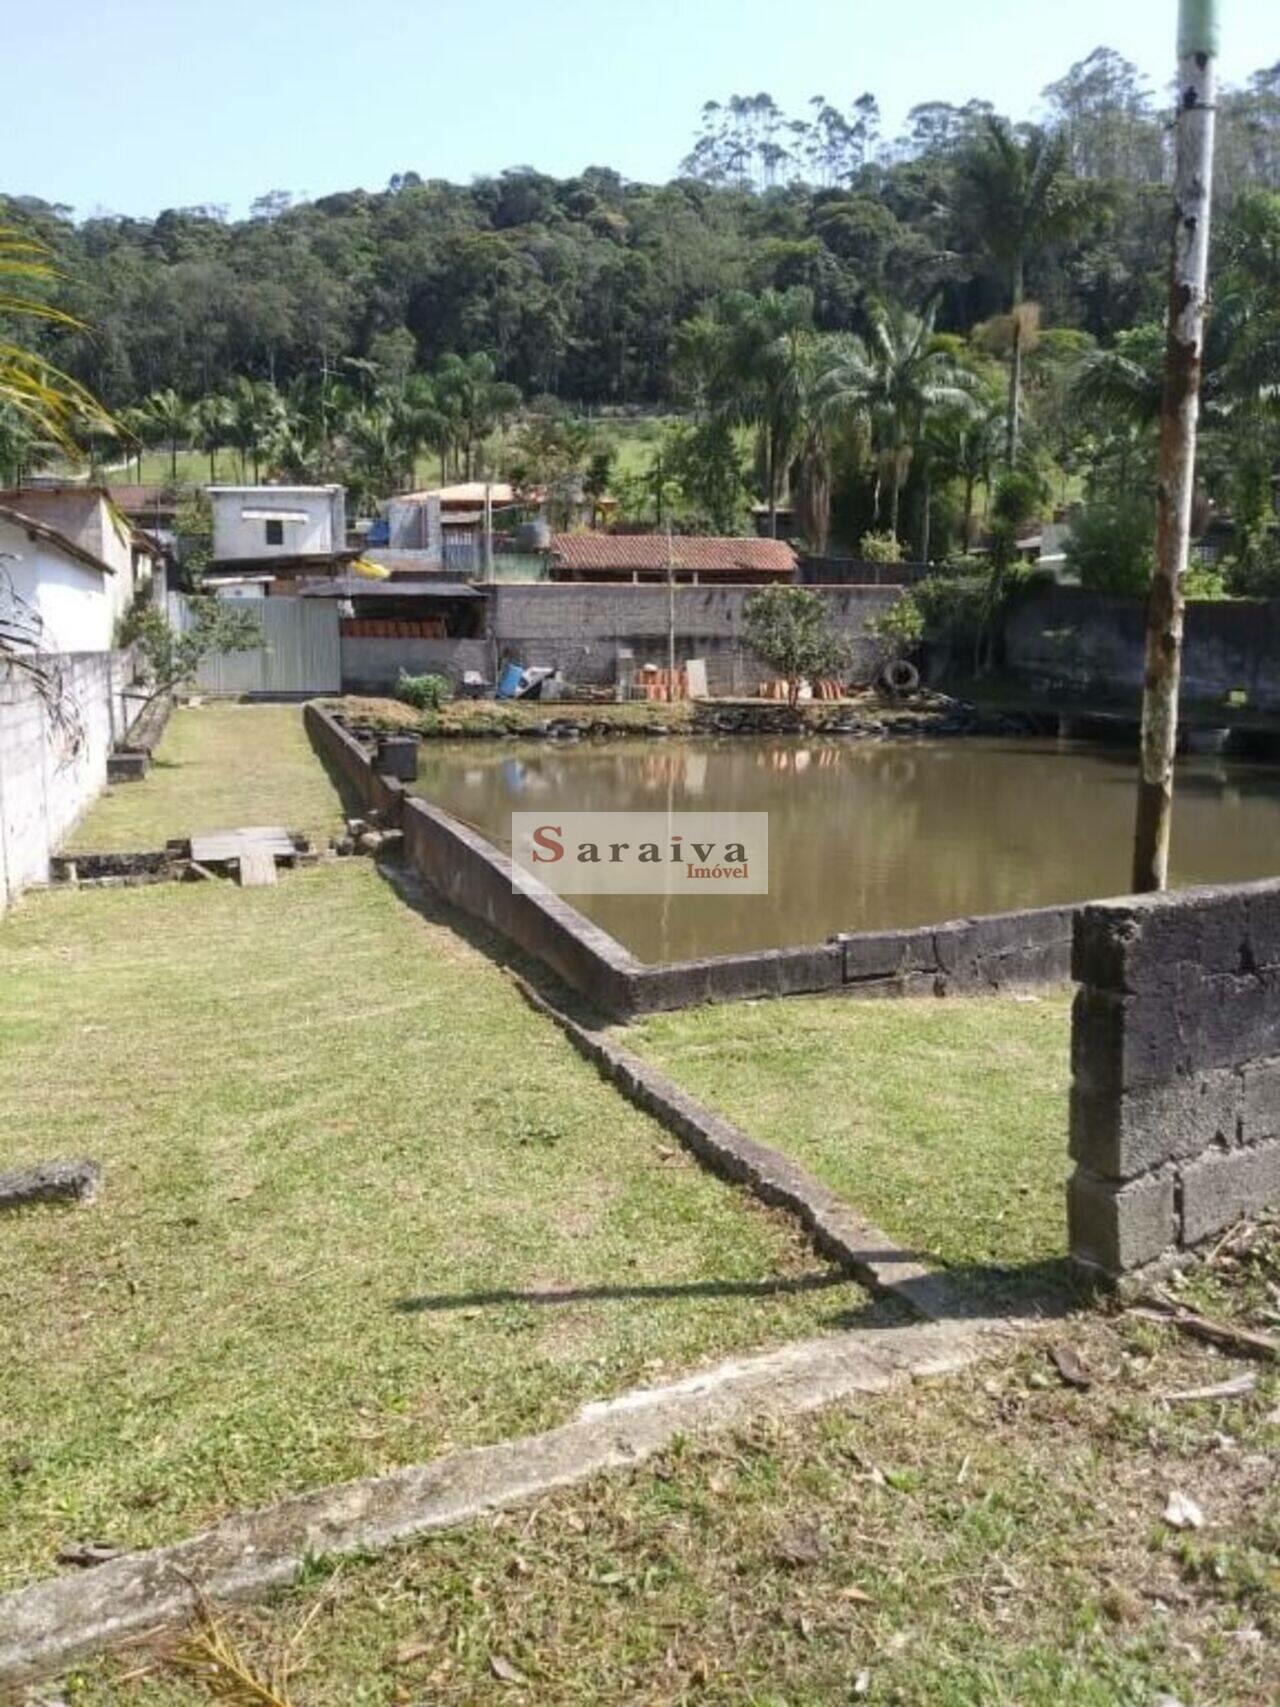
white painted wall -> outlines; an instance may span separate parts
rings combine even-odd
[[[0,563],[12,583],[15,593],[37,612],[43,623],[42,650],[62,652],[101,652],[111,649],[114,621],[118,602],[117,577],[82,565],[45,540],[30,538],[24,529],[0,517],[0,553],[7,554]]]
[[[89,640],[84,646],[57,640],[61,650],[97,650],[110,646],[115,618],[129,609],[137,591],[151,579],[150,558],[145,558],[137,573],[131,532],[114,514],[99,489],[85,485],[23,488],[10,499],[14,508],[61,533],[64,537],[107,564],[115,572],[104,584],[112,620],[102,638]],[[25,556],[52,548],[27,541],[26,533],[21,533],[21,546],[6,542],[0,549],[20,550]]]
[[[29,679],[11,665],[0,665],[0,912],[29,884],[47,880],[50,857],[105,782],[107,755],[137,703],[130,706],[121,691],[130,674],[127,654],[103,652],[80,656],[59,655],[54,662],[62,670],[65,689],[77,709],[85,738],[79,752],[69,752],[45,705]]]
[[[318,487],[211,487],[209,493],[213,517],[213,560],[222,563],[244,559],[329,553],[345,548],[345,492],[341,486]],[[266,512],[278,512],[282,520],[283,542],[277,546],[266,543]],[[305,516],[303,521],[287,519],[293,516]]]

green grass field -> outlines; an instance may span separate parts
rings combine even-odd
[[[704,1174],[653,1124],[608,1089],[493,965],[442,922],[413,912],[366,861],[349,861],[286,877],[276,889],[243,891],[227,882],[31,896],[0,924],[0,1169],[55,1156],[93,1155],[107,1171],[103,1198],[89,1209],[42,1208],[6,1218],[0,1243],[0,1587],[52,1568],[58,1547],[89,1536],[132,1546],[184,1533],[235,1507],[560,1421],[581,1402],[721,1354],[838,1325],[866,1297],[815,1259],[792,1225]],[[152,778],[102,800],[79,837],[84,845],[146,846],[202,824],[275,821],[318,830],[337,816],[337,800],[302,734],[298,708],[217,706],[179,713]]]
[[[878,1707],[1153,1707],[1160,1701],[1219,1707],[1259,1707],[1280,1697],[1278,1377],[1257,1366],[1258,1390],[1241,1401],[1170,1403],[1162,1396],[1220,1383],[1245,1367],[1171,1331],[1118,1314],[1053,1325],[994,1363],[884,1399],[855,1399],[812,1418],[686,1445],[631,1476],[606,1479],[371,1561],[317,1561],[306,1582],[258,1608],[226,1610],[226,1639],[252,1675],[284,1677],[277,1699],[299,1707],[498,1707]],[[89,1667],[66,1697],[86,1707],[202,1707],[226,1674],[190,1672],[191,1650],[171,1641]],[[1280,1277],[1280,1239],[1212,1282],[1194,1281],[1187,1297],[1220,1319],[1254,1320]],[[1095,1382],[1086,1393],[1062,1384],[1047,1349],[1065,1338]],[[1173,1487],[1201,1503],[1204,1529],[1179,1533],[1161,1520]]]
[[[1067,1149],[1069,995],[1049,994],[1042,997],[868,1002],[815,998],[698,1009],[649,1019],[625,1032],[627,1043],[755,1136],[795,1157],[894,1236],[945,1264],[963,1268],[1029,1268],[1053,1263],[1065,1254],[1065,1184],[1070,1168]]]
[[[161,847],[167,839],[222,828],[275,823],[305,833],[322,844],[341,823],[341,808],[326,774],[315,759],[304,730],[301,706],[217,703],[175,710],[144,781],[118,784],[105,790],[68,837],[66,851],[137,851]]]

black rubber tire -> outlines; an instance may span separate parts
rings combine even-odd
[[[880,680],[882,684],[892,695],[903,695],[915,692],[920,687],[920,674],[916,666],[906,660],[899,659],[885,666],[881,673]]]

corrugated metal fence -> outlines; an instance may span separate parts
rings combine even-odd
[[[337,601],[275,597],[245,602],[240,608],[248,610],[262,622],[263,644],[257,649],[208,658],[200,665],[196,687],[211,694],[317,694],[341,692],[341,653]],[[170,596],[170,620],[181,630],[191,621],[188,600],[176,594]]]

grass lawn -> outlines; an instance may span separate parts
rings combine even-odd
[[[630,1477],[605,1480],[370,1562],[316,1563],[308,1581],[261,1608],[230,1612],[226,1634],[253,1671],[295,1667],[276,1699],[304,1707],[526,1704],[559,1707],[875,1707],[1156,1707],[1157,1702],[1252,1707],[1280,1698],[1278,1378],[1258,1364],[1258,1391],[1235,1402],[1167,1402],[1163,1396],[1218,1384],[1248,1368],[1148,1322],[1090,1315],[1051,1332],[1071,1343],[1095,1381],[1086,1393],[1065,1388],[1048,1357],[1045,1333],[1008,1361],[886,1400],[854,1400],[814,1418],[685,1447]],[[197,1707],[211,1698],[165,1647],[132,1650],[86,1669],[66,1697],[86,1707]],[[1241,1269],[1188,1291],[1199,1307],[1255,1323],[1280,1275],[1280,1242]],[[1162,1520],[1173,1489],[1199,1503],[1205,1527],[1178,1533]]]
[[[166,839],[208,830],[255,824],[281,824],[325,844],[342,819],[337,798],[305,735],[301,705],[215,703],[176,710],[157,750],[147,780],[108,788],[74,829],[65,851],[138,851],[162,846]]]
[[[1065,1254],[1070,995],[1053,993],[1042,997],[870,1002],[817,998],[706,1008],[652,1018],[626,1029],[625,1042],[754,1136],[790,1154],[893,1235],[948,1265],[1015,1267],[1053,1262]]]
[[[87,1154],[105,1166],[105,1191],[89,1208],[44,1207],[7,1216],[0,1230],[0,1589],[54,1569],[57,1548],[86,1537],[132,1547],[187,1534],[234,1508],[556,1423],[585,1401],[728,1352],[818,1332],[864,1306],[862,1291],[827,1270],[789,1224],[704,1173],[578,1058],[556,1028],[530,1011],[499,971],[446,927],[413,913],[366,861],[349,861],[286,877],[278,888],[244,891],[223,882],[32,896],[0,924],[0,1168]],[[196,719],[262,715],[200,711]]]

